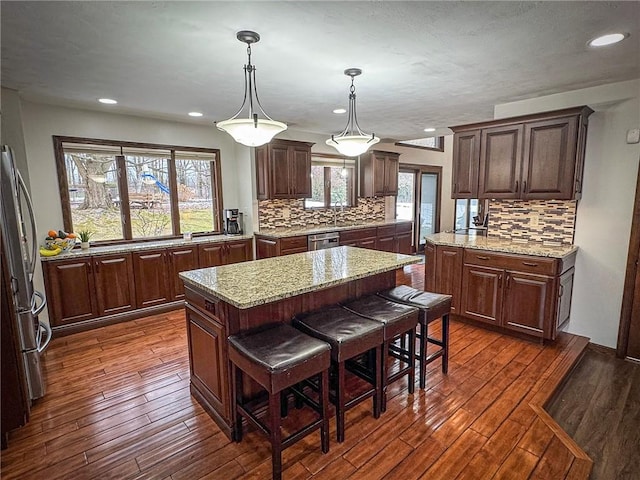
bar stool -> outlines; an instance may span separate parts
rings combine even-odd
[[[447,375],[448,369],[449,343],[449,316],[451,308],[452,296],[422,291],[405,285],[401,285],[385,291],[378,292],[378,295],[388,300],[402,304],[411,306],[419,309],[420,313],[419,317],[420,331],[417,335],[419,339],[419,349],[417,356],[420,368],[420,388],[424,389],[426,385],[426,366],[438,358],[442,357],[442,372]],[[428,336],[428,324],[440,318],[442,322],[442,335],[440,340]],[[427,342],[441,347],[437,351],[427,356]]]
[[[382,412],[386,411],[386,394],[388,385],[406,375],[408,376],[408,390],[410,394],[414,393],[415,387],[415,330],[418,320],[418,309],[408,306],[389,301],[377,295],[368,295],[342,305],[344,308],[364,317],[380,322],[384,327],[384,334],[382,372],[383,391],[382,396]],[[393,374],[388,374],[387,360],[390,356],[398,359],[406,365]],[[403,337],[408,334],[409,338],[408,349],[401,346],[392,345],[395,339]]]
[[[379,418],[381,409],[382,389],[382,347],[384,336],[382,323],[364,318],[338,306],[328,308],[296,316],[293,321],[293,325],[302,331],[331,345],[331,359],[337,373],[334,402],[336,407],[337,441],[343,443],[345,436],[345,412],[370,397],[373,397],[373,412],[374,418]],[[372,387],[347,401],[345,393],[345,369],[368,381]],[[374,373],[373,378],[362,374],[358,369],[348,368],[347,361],[369,351],[374,351]]]
[[[242,416],[268,436],[271,444],[273,480],[280,480],[282,475],[282,451],[315,430],[320,429],[322,453],[326,453],[329,449],[328,382],[331,353],[329,344],[305,334],[286,324],[280,324],[255,331],[251,331],[228,337],[229,355],[235,380],[234,387],[235,410],[234,440],[239,443],[242,439]],[[285,389],[294,388],[295,384],[317,375],[320,375],[319,402],[315,402],[301,392],[295,392],[321,417],[286,438],[282,438],[281,425],[281,394]],[[247,374],[268,392],[268,425],[263,424],[244,402],[243,395],[243,374]]]

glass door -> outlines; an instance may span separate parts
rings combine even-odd
[[[406,171],[400,170],[398,177],[398,194],[396,198],[396,219],[414,221],[415,199],[416,190],[415,179],[416,175],[415,171]]]
[[[419,213],[420,225],[418,239],[418,251],[424,251],[425,242],[424,236],[435,233],[439,230],[438,221],[438,186],[439,174],[422,172],[420,175],[420,196]]]

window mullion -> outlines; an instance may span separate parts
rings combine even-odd
[[[324,167],[324,187],[325,205],[326,209],[331,207],[331,167]]]
[[[130,240],[133,238],[130,208],[129,194],[127,180],[127,174],[125,157],[122,155],[116,155],[116,165],[120,198],[121,200],[120,205],[122,222],[123,236],[124,240]]]
[[[169,180],[170,202],[170,214],[172,226],[172,231],[173,235],[177,236],[181,234],[179,211],[178,210],[178,199],[177,176],[177,171],[175,159],[175,151],[172,148],[168,165]]]

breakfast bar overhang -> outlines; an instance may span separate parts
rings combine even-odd
[[[191,379],[190,384],[191,393],[216,422],[230,439],[232,435],[234,418],[232,414],[231,381],[227,344],[227,336],[272,323],[290,322],[294,315],[353,299],[395,286],[397,269],[420,261],[418,257],[345,246],[229,265],[189,271],[180,273],[186,292],[186,315]],[[249,381],[244,387],[249,391],[254,390]]]

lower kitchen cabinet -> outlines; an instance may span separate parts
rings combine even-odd
[[[405,254],[409,255],[414,253],[413,244],[413,223],[401,223],[396,225],[396,242],[397,248],[395,251],[398,253]]]
[[[131,253],[55,261],[43,262],[46,291],[48,300],[50,320],[53,327],[89,320],[95,317],[125,312],[135,308],[135,289]]]
[[[257,259],[268,258],[290,254],[306,252],[308,249],[308,235],[303,235],[288,237],[277,238],[256,234],[256,255]]]
[[[461,317],[540,338],[554,340],[558,329],[569,319],[575,259],[575,253],[563,259],[510,254],[438,245],[431,245],[427,242],[426,253],[425,289],[429,291],[452,294],[455,307],[451,311]],[[431,261],[435,258],[435,269]]]
[[[134,269],[136,273],[135,277],[136,289],[136,307],[141,308],[148,307],[168,302],[171,298],[169,275],[168,277],[167,273],[168,267],[167,250],[151,250],[153,251],[134,252],[133,257]]]
[[[231,425],[231,402],[228,387],[230,383],[229,372],[226,349],[227,345],[227,336],[223,324],[212,314],[204,314],[187,302],[186,309],[190,358],[190,370],[192,389],[192,393],[212,406],[217,413],[222,414],[222,419],[225,424]]]
[[[68,334],[171,309],[182,306],[179,301],[185,297],[183,281],[178,277],[181,271],[252,260],[252,238],[219,242],[186,244],[162,249],[143,250],[124,253],[71,257],[42,261],[50,322],[55,334]]]
[[[389,225],[387,226],[381,226],[377,228],[376,250],[391,252],[396,252],[397,250],[396,228],[395,225]]]
[[[341,231],[340,234],[340,246],[353,246],[363,248],[376,249],[378,240],[377,227],[368,227],[366,228],[356,229]]]

